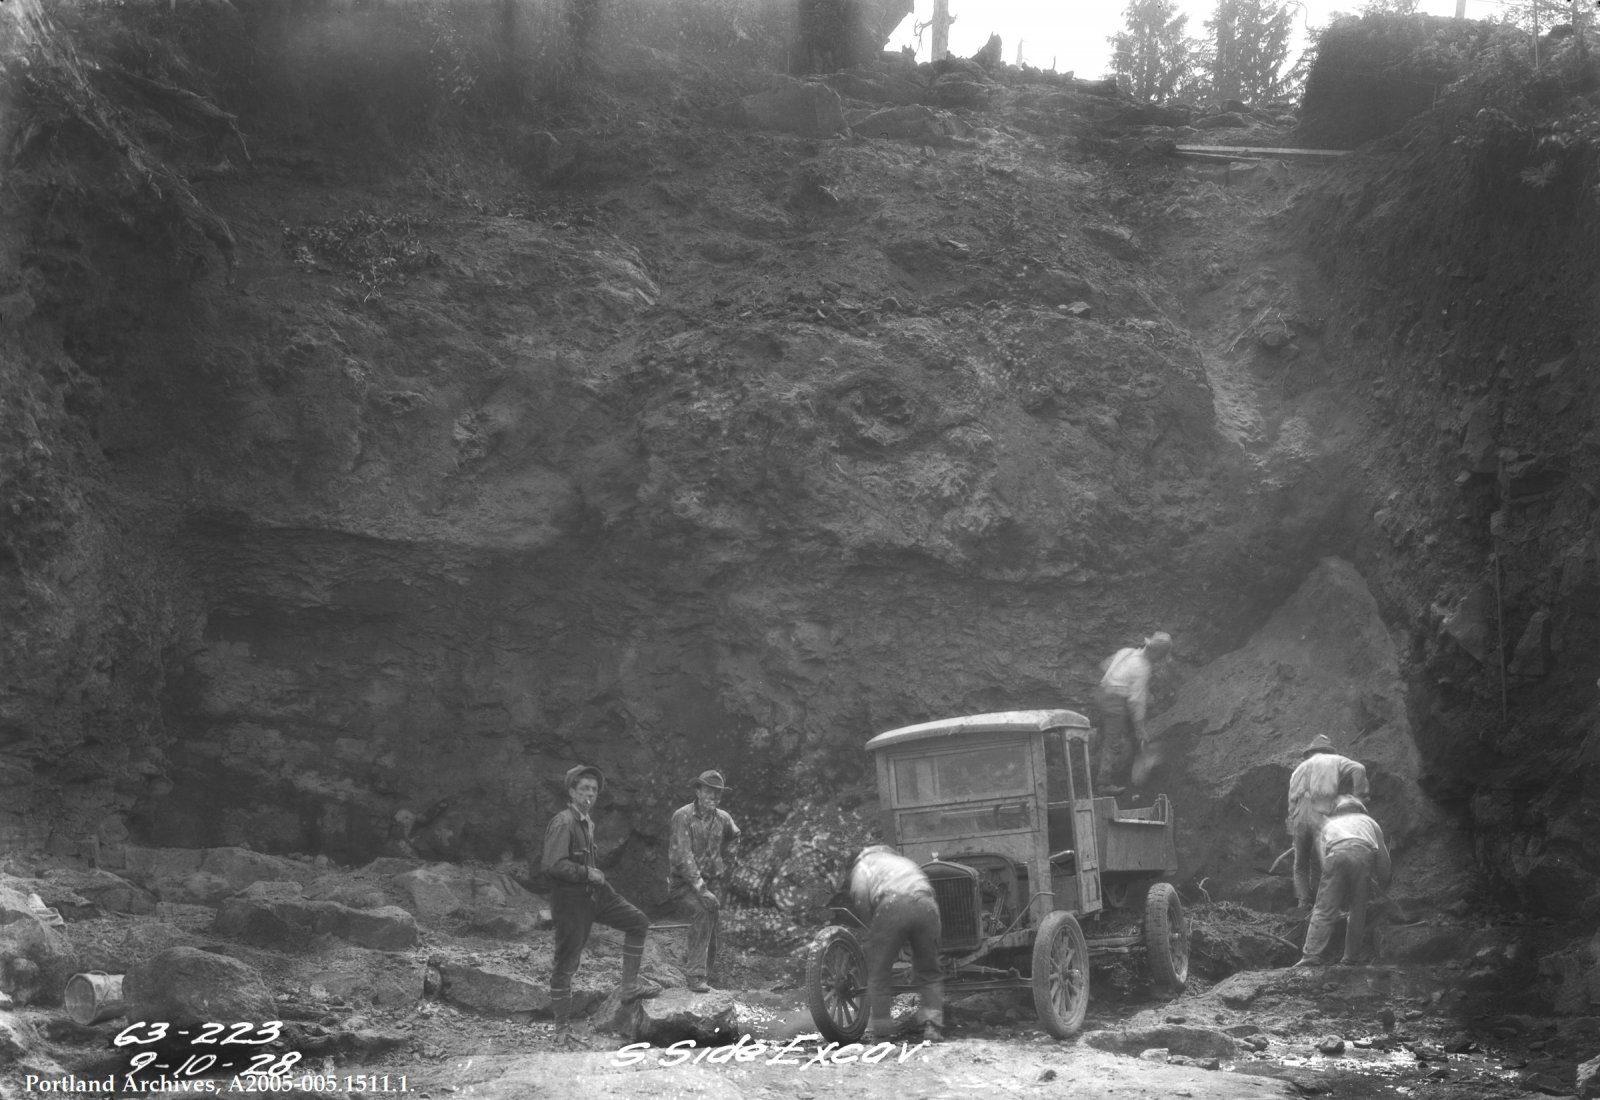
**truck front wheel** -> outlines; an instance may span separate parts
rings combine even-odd
[[[813,943],[806,971],[806,998],[814,1023],[827,1040],[842,1043],[852,1043],[860,1040],[865,1031],[867,1020],[866,964],[863,951],[854,934],[843,926],[831,926],[818,934]]]
[[[1037,1014],[1045,1030],[1055,1038],[1068,1038],[1080,1029],[1086,1016],[1089,998],[1090,967],[1088,948],[1081,926],[1070,912],[1058,910],[1046,916],[1039,929],[1033,948],[1031,983]]]

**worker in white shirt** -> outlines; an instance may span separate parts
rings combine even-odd
[[[1365,812],[1364,802],[1352,795],[1340,796],[1321,833],[1322,873],[1301,957],[1295,967],[1324,966],[1330,962],[1329,949],[1332,932],[1342,910],[1349,910],[1342,962],[1349,965],[1366,962],[1366,923],[1368,902],[1373,886],[1386,892],[1392,880],[1391,858],[1380,825]]]
[[[1170,634],[1157,632],[1145,640],[1142,646],[1121,649],[1108,660],[1095,697],[1100,721],[1100,743],[1094,787],[1097,794],[1122,794],[1130,779],[1130,768],[1136,755],[1144,746],[1146,738],[1145,724],[1151,675],[1155,667],[1169,658],[1172,644]]]

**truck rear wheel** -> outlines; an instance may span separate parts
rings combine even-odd
[[[1169,882],[1156,882],[1150,888],[1145,902],[1144,937],[1151,979],[1158,988],[1173,992],[1181,991],[1187,983],[1189,963],[1189,927],[1178,892]]]
[[[815,1025],[827,1040],[842,1043],[858,1042],[865,1032],[868,1014],[865,954],[852,931],[841,926],[831,926],[818,934],[813,943],[806,971],[806,999]]]
[[[1055,1038],[1068,1038],[1080,1029],[1086,1016],[1089,998],[1090,964],[1087,944],[1080,925],[1070,912],[1058,910],[1046,916],[1039,929],[1033,948],[1031,981],[1037,1014],[1045,1030]]]

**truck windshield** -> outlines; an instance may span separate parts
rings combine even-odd
[[[1008,744],[992,745],[927,756],[899,757],[893,760],[895,804],[901,806],[934,804],[997,795],[1029,793],[1032,789],[1027,741]]]

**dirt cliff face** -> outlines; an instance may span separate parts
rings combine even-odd
[[[1340,168],[1274,221],[1307,169],[1217,175],[1154,152],[1119,120],[1123,105],[1053,78],[961,73],[975,103],[908,141],[852,99],[853,136],[823,139],[728,125],[736,100],[772,79],[609,39],[580,93],[544,113],[406,134],[388,114],[319,113],[316,80],[303,79],[292,117],[240,103],[251,160],[178,124],[171,162],[229,236],[165,250],[37,187],[10,213],[3,317],[5,557],[4,823],[28,844],[240,844],[361,859],[397,844],[396,812],[441,812],[411,843],[432,855],[493,861],[531,856],[572,761],[596,762],[611,776],[600,832],[621,877],[646,896],[658,886],[663,822],[703,766],[728,772],[741,819],[771,822],[819,795],[853,808],[875,797],[860,743],[885,727],[959,712],[1088,703],[1102,657],[1159,626],[1179,638],[1168,703],[1193,683],[1227,683],[1241,657],[1273,650],[1275,622],[1340,629],[1314,608],[1273,613],[1334,553],[1366,604],[1337,653],[1376,671],[1338,689],[1340,717],[1316,691],[1252,722],[1242,741],[1277,762],[1324,725],[1355,737],[1375,721],[1410,820],[1507,814],[1584,876],[1583,793],[1507,795],[1473,780],[1491,753],[1587,728],[1591,673],[1565,663],[1587,637],[1584,479],[1534,426],[1556,390],[1573,395],[1549,416],[1586,417],[1586,323],[1574,311],[1555,374],[1527,376],[1542,349],[1482,360],[1479,348],[1532,341],[1508,277],[1497,336],[1435,321],[1440,276],[1398,283],[1360,256],[1391,186],[1372,161]],[[1456,432],[1479,441],[1508,497],[1500,595],[1506,629],[1522,634],[1538,608],[1561,645],[1534,644],[1506,691],[1520,718],[1500,732],[1486,623],[1484,533],[1457,524]],[[1274,840],[1207,808],[1194,815],[1229,831],[1197,864],[1254,862]],[[27,180],[83,179],[84,149],[58,137],[27,146]],[[1512,855],[1487,838],[1480,854],[1510,884],[1541,882]],[[1464,411],[1441,363],[1473,366],[1483,413]],[[926,77],[886,68],[851,86],[892,97]],[[1223,786],[1238,761],[1196,759],[1195,799]],[[1536,503],[1521,491],[1555,465],[1567,470]]]

